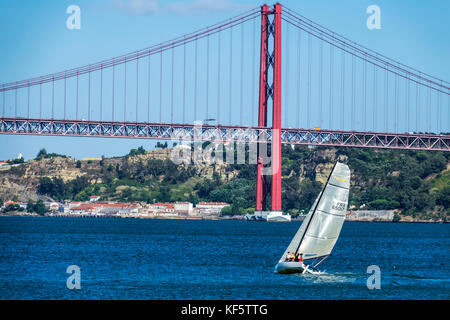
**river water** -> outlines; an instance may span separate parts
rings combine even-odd
[[[319,266],[326,273],[320,276],[304,275],[281,275],[273,272],[274,267],[298,228],[301,222],[275,223],[219,220],[215,221],[90,218],[19,217],[0,217],[0,299],[296,299],[450,299],[450,224],[380,223],[346,222],[332,255]],[[80,267],[81,289],[68,289],[66,283],[70,274],[65,272],[70,264]],[[380,268],[380,289],[368,290],[367,281],[372,274],[367,273],[367,268],[373,264]]]

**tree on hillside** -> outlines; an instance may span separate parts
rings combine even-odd
[[[46,157],[47,156],[47,152],[45,148],[42,148],[38,153],[35,159],[38,160],[39,160]]]
[[[55,153],[47,153],[46,149],[44,148],[42,148],[37,155],[35,159],[35,160],[39,160],[38,161],[42,159],[56,157],[63,157],[65,158],[67,156]]]
[[[7,212],[22,211],[25,209],[20,206],[21,205],[15,204],[9,204],[4,210],[5,214]]]
[[[32,213],[34,210],[34,202],[30,199],[29,198],[26,209],[28,213]]]
[[[246,209],[248,205],[245,198],[241,197],[236,197],[234,198],[233,199],[232,206],[232,210],[231,211],[233,215],[240,215],[244,214],[244,210]]]
[[[7,161],[8,164],[20,164],[25,162],[24,158],[22,157],[20,158],[18,158],[10,160]]]
[[[141,147],[138,147],[138,149],[131,149],[128,155],[130,156],[134,156],[144,154],[146,153],[145,148],[144,150],[143,146],[139,146]]]
[[[156,145],[156,148],[165,149],[169,146],[168,145],[166,141],[163,145],[162,143],[158,141]]]
[[[42,200],[37,200],[39,201],[35,204],[34,209],[35,212],[40,215],[44,215],[47,211],[45,205]]]
[[[170,189],[167,187],[163,186],[160,188],[160,192],[158,196],[157,197],[157,201],[162,202],[170,202],[171,200]]]

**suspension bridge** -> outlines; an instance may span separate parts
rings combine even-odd
[[[271,180],[272,211],[281,211],[281,169],[281,144],[291,144],[450,151],[450,83],[389,58],[382,54],[365,47],[314,22],[297,12],[277,4],[270,6],[264,5],[216,24],[156,45],[127,54],[76,68],[1,85],[2,102],[0,128],[1,134],[134,138],[257,143],[261,145],[270,143],[273,172]],[[257,161],[257,210],[265,210],[265,200],[268,193],[263,162]]]

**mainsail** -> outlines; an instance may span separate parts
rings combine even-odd
[[[281,258],[280,262],[285,261],[288,252],[302,253],[304,260],[322,257],[330,254],[339,236],[345,218],[348,201],[350,182],[350,170],[347,165],[337,162],[334,167],[323,189],[316,199],[308,214]]]

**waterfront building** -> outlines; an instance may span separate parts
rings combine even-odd
[[[174,209],[178,214],[187,215],[191,215],[193,212],[193,204],[190,202],[176,202],[174,205]]]
[[[146,206],[147,211],[152,211],[153,215],[158,216],[177,215],[174,204],[170,203],[153,203],[155,204],[150,204]]]
[[[228,203],[222,202],[199,202],[196,206],[194,212],[195,215],[216,215],[216,216],[220,215],[221,210],[225,207],[230,206]]]
[[[346,215],[346,220],[351,221],[392,221],[394,217],[394,210],[360,210],[358,211],[350,211],[350,213]]]
[[[69,210],[70,210],[74,207],[76,207],[82,204],[82,202],[78,201],[73,201],[69,203]]]
[[[55,202],[51,202],[49,206],[49,210],[52,211],[58,211],[59,209],[59,204]]]
[[[115,215],[124,216],[137,216],[140,206],[139,204],[121,203],[114,203],[98,202],[96,203],[82,203],[77,206],[70,207],[70,212],[73,214],[88,215],[111,216]]]

